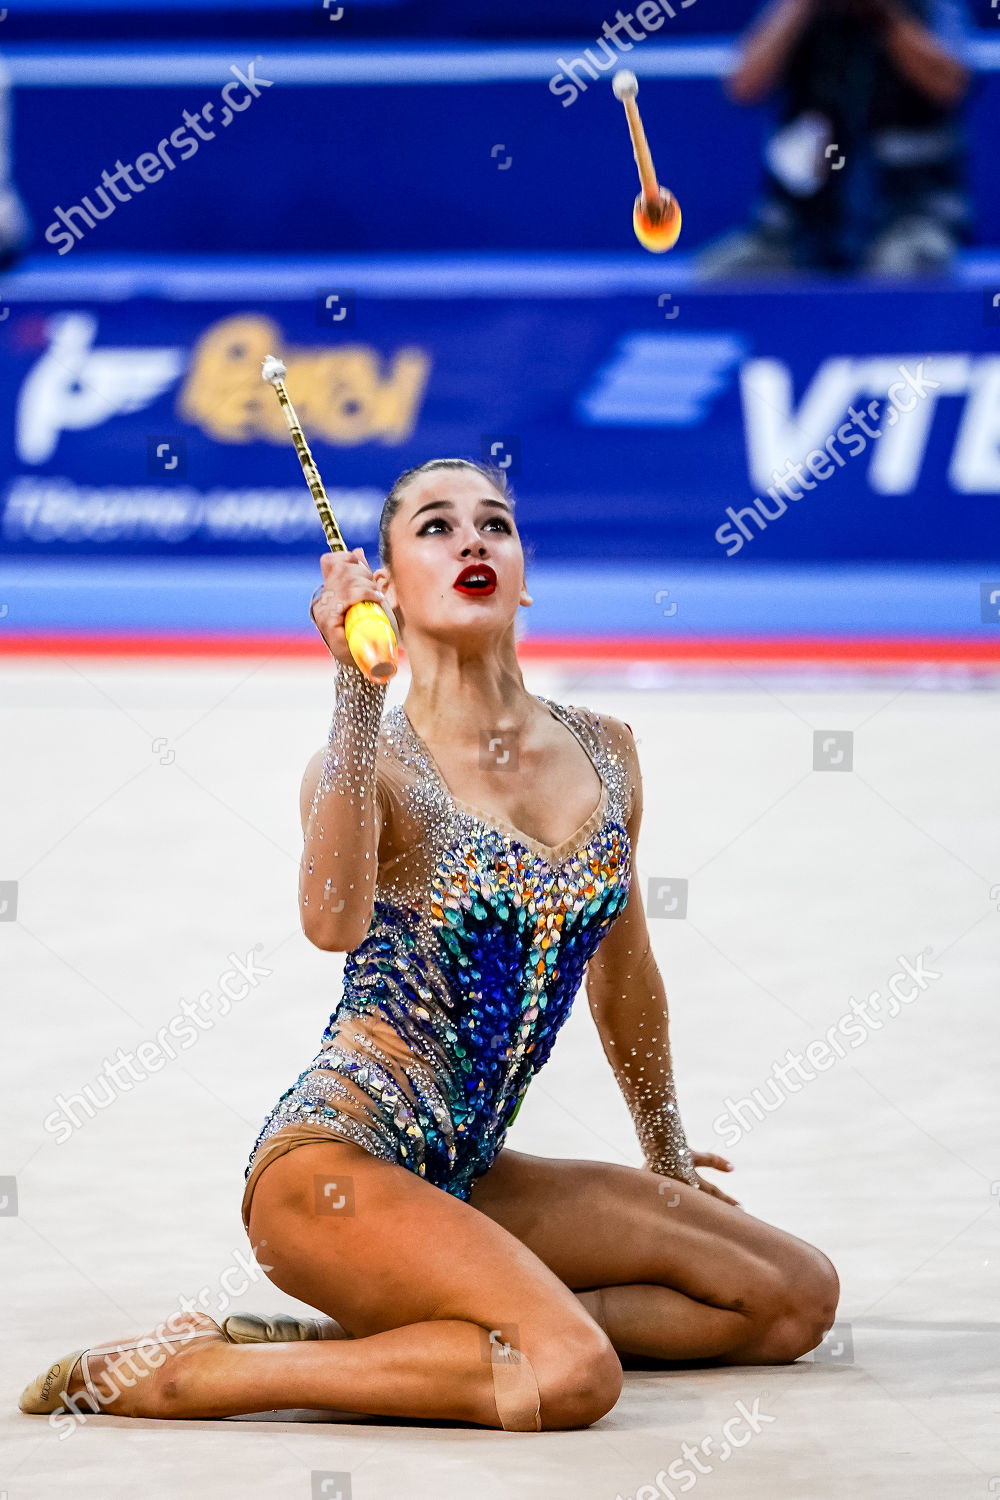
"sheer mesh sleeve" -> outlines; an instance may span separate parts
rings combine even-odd
[[[657,1172],[698,1184],[677,1103],[669,1041],[669,1016],[664,983],[651,948],[640,882],[634,872],[626,905],[587,966],[587,996],[604,1048],[630,1112],[646,1164]],[[624,722],[603,715],[607,733],[617,742],[628,771],[630,787],[628,826],[634,861],[642,814],[642,784],[638,756],[631,730]]]
[[[305,841],[300,878],[300,906],[304,931],[318,946],[337,949],[353,946],[351,938],[359,939],[372,914],[377,866],[377,844],[380,824],[387,808],[384,793],[380,803],[376,771],[378,739],[387,685],[371,682],[357,667],[337,661],[335,677],[336,698],[327,741],[304,827]]]

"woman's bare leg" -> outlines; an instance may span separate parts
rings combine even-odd
[[[702,1360],[721,1363],[732,1362],[728,1357],[746,1335],[749,1320],[738,1312],[718,1309],[668,1287],[651,1284],[629,1283],[576,1292],[581,1304],[605,1331],[618,1355],[638,1355],[661,1360],[684,1362]],[[737,1359],[741,1364],[770,1362],[762,1359]]]
[[[464,1320],[435,1320],[347,1341],[272,1343],[238,1346],[220,1339],[186,1346],[104,1405],[104,1401],[115,1384],[114,1361],[91,1355],[91,1376],[102,1398],[102,1411],[112,1415],[208,1419],[283,1408],[322,1408],[407,1417],[430,1417],[500,1426],[494,1395],[487,1330]],[[84,1417],[91,1414],[80,1376],[69,1387]],[[565,1425],[588,1425],[586,1420]]]
[[[581,1304],[604,1327],[616,1351],[678,1361],[708,1359],[722,1364],[788,1362],[815,1348],[834,1321],[839,1293],[837,1273],[828,1258],[812,1245],[702,1191],[642,1169],[582,1160],[552,1160],[503,1149],[487,1174],[473,1188],[469,1202],[520,1240],[568,1286],[579,1291]]]
[[[69,1386],[74,1411],[85,1418],[92,1414],[178,1418],[218,1418],[275,1408],[329,1408],[401,1416],[432,1416],[499,1426],[493,1391],[487,1331],[466,1321],[454,1320],[414,1325],[338,1344],[335,1356],[324,1342],[265,1343],[247,1346],[232,1345],[222,1336],[159,1351],[150,1334],[124,1366],[116,1355],[100,1356],[99,1347],[90,1354],[90,1377],[100,1399],[100,1412],[95,1414],[78,1365]],[[214,1326],[209,1316],[193,1312],[184,1321],[204,1331]]]
[[[128,1415],[218,1417],[288,1407],[316,1407],[385,1415],[468,1421],[495,1428],[504,1425],[495,1383],[493,1332],[524,1356],[534,1378],[543,1428],[587,1427],[611,1409],[621,1391],[621,1366],[608,1339],[568,1288],[521,1243],[489,1218],[402,1168],[380,1160],[347,1142],[301,1146],[273,1161],[259,1178],[251,1207],[250,1240],[278,1287],[337,1321],[350,1337],[342,1340],[238,1346],[207,1339],[182,1349],[146,1380]]]

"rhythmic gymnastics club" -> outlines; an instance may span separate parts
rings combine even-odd
[[[681,210],[676,200],[668,190],[658,184],[650,152],[636,102],[638,83],[635,73],[620,69],[612,78],[613,93],[624,105],[633,146],[633,153],[638,169],[641,190],[635,201],[633,209],[633,227],[639,242],[651,252],[660,253],[671,249],[678,239],[681,229]]]
[[[376,601],[362,600],[351,605],[345,613],[343,626],[352,657],[366,677],[377,683],[388,682],[397,672],[397,643],[395,633],[386,613]],[[331,550],[335,552],[347,552],[347,548],[328,500],[322,481],[284,385],[287,368],[282,361],[269,354],[262,362],[262,379],[273,386],[285,416],[302,469],[316,506]]]

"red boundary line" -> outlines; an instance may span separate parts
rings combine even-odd
[[[518,653],[520,659],[605,662],[638,661],[679,665],[692,664],[724,667],[736,662],[851,664],[855,666],[914,663],[949,663],[1000,666],[1000,628],[993,640],[978,636],[928,637],[711,637],[670,641],[646,638],[538,638],[519,642]],[[322,660],[326,648],[314,637],[295,635],[124,634],[67,632],[13,633],[0,629],[0,657],[45,656],[83,656],[169,658],[262,656]]]

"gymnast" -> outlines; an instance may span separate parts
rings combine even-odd
[[[335,661],[336,698],[327,743],[310,758],[301,787],[300,917],[305,937],[324,952],[345,954],[342,992],[317,1054],[266,1117],[247,1166],[242,1212],[252,1246],[274,1284],[318,1316],[230,1315],[221,1326],[200,1310],[176,1313],[143,1338],[77,1350],[54,1363],[22,1393],[22,1411],[194,1419],[294,1408],[326,1409],[524,1431],[587,1428],[616,1406],[624,1356],[665,1364],[752,1365],[792,1362],[817,1346],[834,1322],[840,1283],[830,1259],[807,1242],[755,1218],[696,1168],[730,1169],[723,1157],[689,1149],[678,1110],[669,1045],[667,1001],[633,871],[643,803],[639,758],[629,725],[610,715],[527,692],[514,643],[517,609],[531,605],[512,492],[502,470],[447,457],[405,471],[393,485],[380,516],[378,569],[372,573],[361,549],[325,554],[311,616]],[[638,1136],[643,1167],[524,1154],[503,1144],[532,1077],[544,1064],[581,986]],[[385,710],[386,689],[354,664],[342,626],[348,607],[372,599],[391,611],[412,672],[406,702]]]

